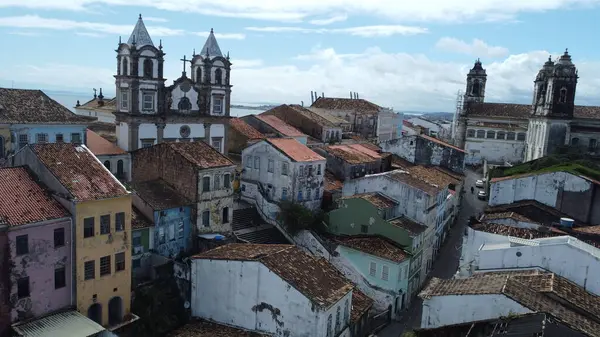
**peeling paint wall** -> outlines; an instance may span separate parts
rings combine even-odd
[[[390,152],[399,156],[414,164],[428,166],[430,165],[442,167],[461,174],[464,172],[465,158],[465,153],[453,148],[430,140],[417,135],[412,136],[408,136],[380,143],[383,152]]]
[[[191,274],[192,286],[191,302],[192,316],[203,318],[248,329],[271,333],[278,337],[303,337],[326,336],[327,318],[332,313],[334,328],[335,326],[335,314],[338,306],[350,305],[351,292],[346,295],[337,303],[326,310],[321,310],[293,287],[259,262],[249,261],[215,260],[194,259],[192,263],[192,270]],[[342,318],[344,312],[342,307]]]
[[[489,163],[504,164],[505,162],[516,163],[523,162],[524,157],[525,145],[525,141],[516,141],[488,139],[467,138],[465,145],[465,151],[468,153],[465,157],[465,162],[470,165],[477,164],[482,164],[484,158],[488,160]]]
[[[12,320],[11,315],[10,295],[11,293],[11,275],[12,265],[9,241],[8,240],[7,230],[6,226],[0,227],[0,303],[0,336],[4,336],[11,331],[10,325]]]
[[[197,179],[198,183],[197,190],[198,199],[197,208],[196,228],[198,233],[231,233],[231,223],[233,219],[233,180],[235,177],[235,165],[230,167],[218,168],[198,171],[198,175]],[[203,226],[203,211],[208,211],[210,215],[210,227]],[[203,193],[203,179],[206,177],[210,178],[210,191]],[[229,178],[229,188],[225,188],[224,180]],[[219,179],[219,188],[215,188],[215,179]],[[223,214],[224,210],[228,214],[226,219]]]
[[[492,206],[508,204],[523,200],[535,200],[543,204],[553,207],[578,221],[594,224],[599,223],[600,219],[594,210],[600,207],[600,200],[595,197],[594,189],[599,188],[588,180],[567,172],[550,172],[524,177],[502,180],[491,183],[489,205]]]
[[[186,252],[191,245],[191,221],[190,217],[191,213],[191,206],[183,206],[181,207],[154,212],[154,221],[155,225],[153,231],[153,236],[154,248],[159,255],[170,258],[175,258],[180,252]]]
[[[70,218],[52,222],[11,228],[8,232],[8,239],[10,243],[10,253],[12,257],[13,268],[10,273],[11,290],[10,295],[10,301],[12,308],[12,321],[23,320],[45,314],[71,305],[71,279],[72,275],[71,256],[71,231]],[[17,256],[16,243],[16,237],[27,235],[29,253]],[[29,277],[29,284],[30,296],[18,298],[18,280],[25,277]],[[55,287],[55,272],[56,268],[65,268],[65,286],[57,289]],[[58,247],[54,246],[54,229],[64,229],[64,245]]]

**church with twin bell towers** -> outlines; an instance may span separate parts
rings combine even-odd
[[[120,39],[117,51],[117,71],[115,77],[117,106],[115,112],[117,127],[118,146],[127,151],[131,151],[163,142],[185,142],[204,141],[226,155],[227,151],[228,120],[230,116],[231,88],[230,79],[231,63],[228,55],[223,55],[212,29],[200,53],[194,52],[190,60],[185,55],[182,59],[182,75],[169,86],[165,86],[164,67],[165,54],[161,40],[157,48],[153,42],[140,15],[132,33],[125,44]]]

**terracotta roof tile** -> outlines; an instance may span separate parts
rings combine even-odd
[[[255,115],[256,118],[267,124],[271,127],[276,130],[283,135],[289,137],[301,137],[306,135],[297,129],[275,116],[271,115]]]
[[[377,154],[381,155],[381,153],[380,153],[382,149],[377,145],[367,142],[360,142],[362,143],[354,144],[355,145],[360,145],[360,146],[368,149],[376,153]]]
[[[460,180],[453,177],[433,167],[427,167],[418,165],[407,169],[413,175],[418,177],[422,180],[432,185],[434,185],[442,189],[447,187],[452,184],[456,185],[460,183]]]
[[[378,257],[384,259],[392,261],[396,263],[401,263],[410,257],[410,255],[392,241],[378,236],[362,236],[346,236],[345,237],[339,236],[335,238],[335,241],[341,245]]]
[[[265,140],[275,147],[294,161],[299,162],[317,161],[326,160],[324,158],[309,148],[305,145],[292,138],[270,138]]]
[[[404,229],[414,236],[421,234],[427,230],[427,226],[423,225],[404,216],[400,216],[402,217],[395,218],[388,221],[391,225],[399,227]]]
[[[593,234],[597,235],[600,234],[600,225],[595,225],[591,226],[585,226],[573,228],[573,231],[580,233],[589,234]]]
[[[510,236],[525,239],[534,239],[568,235],[567,233],[552,227],[541,226],[537,229],[526,228],[522,228],[493,223],[493,220],[489,220],[485,222],[473,224],[470,227],[477,231],[506,236]]]
[[[308,107],[307,109],[316,114],[327,120],[333,124],[339,127],[342,127],[346,125],[352,124],[348,121],[333,114],[329,113],[327,109],[323,109],[312,107]]]
[[[574,116],[575,118],[586,119],[600,119],[600,106],[575,106],[574,109]]]
[[[552,207],[543,204],[535,200],[523,200],[511,204],[499,205],[486,208],[485,213],[487,214],[500,213],[513,212],[533,221],[534,222],[546,225],[550,225],[559,222],[561,217],[569,217],[569,216]]]
[[[135,182],[131,184],[132,189],[136,192],[139,197],[147,203],[155,210],[163,210],[180,207],[192,204],[193,202],[187,199],[170,186],[162,179],[142,182]]]
[[[528,104],[489,103],[477,103],[469,106],[467,112],[470,116],[493,117],[521,119],[527,120],[532,110],[532,106]],[[600,119],[600,106],[574,106],[574,117],[582,119]]]
[[[382,209],[387,209],[398,205],[398,202],[382,194],[375,192],[369,192],[371,193],[366,193],[351,195],[352,196],[343,197],[343,199],[350,199],[359,198],[367,201],[377,208]]]
[[[86,142],[88,147],[93,154],[97,156],[104,155],[114,155],[127,154],[127,152],[116,145],[110,142],[93,131],[88,129],[86,132],[87,140]]]
[[[336,127],[336,125],[326,118],[315,112],[305,108],[300,105],[288,105],[284,104],[266,111],[260,115],[273,115],[281,117],[285,120],[283,116],[291,114],[296,114],[316,123],[322,127]]]
[[[229,120],[229,122],[231,127],[236,130],[241,134],[245,136],[250,140],[255,139],[262,139],[266,138],[264,135],[241,119],[239,118],[233,118]]]
[[[466,153],[466,151],[462,149],[443,141],[437,138],[432,137],[424,134],[420,134],[416,136],[427,140],[453,149],[460,152],[465,153]]]
[[[136,207],[132,206],[131,225],[132,230],[141,229],[150,227],[154,226],[153,222],[140,212]]]
[[[111,99],[103,99],[103,104],[100,104],[100,100],[96,97],[85,103],[75,108],[78,109],[82,109],[90,111],[99,111],[112,113],[116,111],[116,104],[117,102],[116,97]]]
[[[259,261],[316,304],[323,307],[328,307],[338,301],[354,288],[349,281],[342,277],[333,266],[323,259],[313,257],[305,253],[295,246],[288,245],[230,244],[221,246],[207,252],[194,256],[195,259],[208,259],[231,260]]]
[[[373,151],[361,146],[355,147],[358,144],[354,144],[350,145],[336,145],[326,146],[321,149],[327,152],[333,156],[337,157],[351,164],[370,163],[374,162],[381,159],[381,156]]]
[[[375,104],[363,99],[336,98],[320,97],[310,107],[318,108],[334,110],[348,110],[355,111],[361,113],[373,114],[378,112],[381,107]]]
[[[129,193],[125,188],[100,162],[86,146],[67,143],[55,143],[51,144],[38,144],[30,145],[32,150],[36,155],[43,165],[45,165],[60,182],[78,202],[118,197],[127,195]]]
[[[30,124],[34,123],[51,124],[79,124],[86,125],[96,120],[95,117],[80,116],[75,114],[59,103],[49,97],[40,90],[10,89],[4,88],[0,88],[0,120],[4,123],[15,123]]]
[[[208,321],[194,318],[191,322],[167,334],[166,337],[255,337],[268,336],[270,335],[245,330]]]
[[[222,167],[235,165],[231,160],[209,145],[202,141],[195,142],[178,142],[162,143],[155,146],[168,146],[198,167],[202,169]]]
[[[324,177],[324,190],[332,192],[333,191],[340,190],[340,192],[343,187],[343,182],[336,178],[331,172],[327,171],[326,170]]]
[[[520,214],[513,212],[500,212],[498,213],[488,213],[484,214],[480,220],[483,222],[502,219],[512,219],[518,221],[529,222],[534,223],[536,222]]]
[[[353,291],[351,305],[352,306],[351,313],[351,322],[356,323],[363,315],[366,312],[371,308],[373,304],[373,300],[366,296],[366,295],[356,288],[354,288]]]
[[[0,168],[0,171],[0,206],[0,225],[14,226],[32,223],[61,218],[70,217],[70,213],[57,201],[50,194],[50,193],[37,183],[36,179],[27,167]]]
[[[385,174],[388,178],[405,184],[420,190],[431,196],[435,196],[443,190],[438,186],[433,185],[423,180],[407,171],[401,170],[395,170]]]

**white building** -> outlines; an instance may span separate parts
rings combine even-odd
[[[432,137],[436,137],[442,139],[451,139],[451,124],[445,123],[444,124],[430,120],[422,116],[412,117],[406,120],[413,125],[422,127],[428,130],[427,135]]]
[[[131,160],[130,154],[109,141],[105,139],[96,133],[88,129],[86,133],[87,146],[90,150],[118,180],[131,181]]]
[[[268,201],[292,201],[301,204],[310,209],[317,209],[321,207],[323,192],[323,183],[326,161],[327,160],[293,138],[271,138],[254,143],[242,151],[243,170],[242,175],[242,197],[256,199],[259,193]]]
[[[230,114],[230,96],[231,92],[229,56],[223,56],[212,30],[200,54],[193,55],[191,60],[183,59],[183,69],[182,76],[174,81],[172,85],[167,87],[163,75],[164,54],[161,43],[157,48],[152,41],[140,15],[139,19],[127,43],[120,43],[117,49],[116,100],[116,113],[118,145],[125,150],[129,151],[167,141],[204,141],[223,153],[227,153],[227,144],[226,140],[228,127],[227,118]],[[191,63],[191,77],[187,77],[188,62]]]
[[[443,279],[433,278],[420,295],[423,300],[423,308],[421,320],[421,328],[435,328],[450,325],[478,321],[528,313],[543,312],[553,315],[559,321],[576,330],[583,332],[589,336],[598,336],[600,326],[598,322],[600,298],[588,292],[558,275],[533,271],[523,271],[507,273],[486,273],[464,279]]]
[[[349,336],[350,315],[352,308],[352,284],[344,278],[326,260],[313,257],[290,245],[269,245],[229,244],[198,255],[192,259],[191,274],[191,308],[193,316],[250,330],[271,333],[275,336],[296,337],[326,337]]]
[[[83,116],[96,117],[99,122],[114,124],[115,122],[115,118],[114,111],[116,111],[116,97],[111,99],[105,99],[102,92],[102,88],[101,88],[98,96],[96,93],[96,89],[94,89],[94,98],[82,104],[81,105],[79,100],[74,108],[75,114]]]

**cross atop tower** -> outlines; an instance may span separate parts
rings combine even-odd
[[[189,62],[191,63],[191,60],[187,60],[186,57],[186,55],[184,55],[183,59],[181,59],[179,60],[183,62],[183,68],[182,73],[186,74],[186,63]]]

